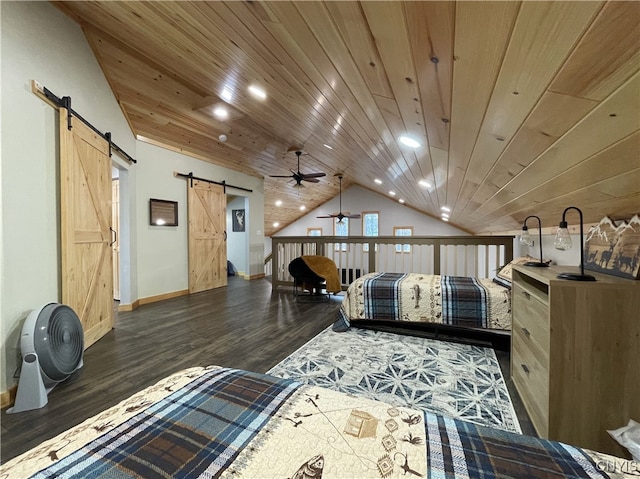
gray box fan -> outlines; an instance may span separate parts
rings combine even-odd
[[[59,383],[65,380],[75,371],[83,366],[84,336],[82,325],[77,315],[70,307],[57,303],[49,303],[31,312],[26,319],[22,328],[21,341],[22,367],[14,406],[8,409],[6,413],[14,413],[41,408],[47,404],[49,392]]]

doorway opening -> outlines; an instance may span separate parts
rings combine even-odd
[[[227,209],[226,213],[227,219],[227,245],[228,275],[236,275],[249,280],[250,275],[249,260],[249,230],[248,225],[249,217],[248,198],[244,196],[240,196],[231,194],[227,194]]]

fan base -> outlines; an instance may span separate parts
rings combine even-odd
[[[8,414],[16,413],[43,408],[48,402],[48,391],[45,387],[40,370],[39,362],[36,354],[30,353],[23,358],[22,368],[18,384],[18,388],[13,407],[6,410]]]

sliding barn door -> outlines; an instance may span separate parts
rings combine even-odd
[[[60,107],[60,188],[61,248],[61,283],[62,302],[72,308],[79,317],[84,329],[85,349],[113,328],[113,304],[111,232],[112,185],[111,180],[111,166],[107,142],[77,119],[72,117],[72,130],[67,129],[67,110]]]
[[[193,180],[193,185],[188,181],[189,251],[189,292],[194,293],[220,287],[227,285],[226,234],[226,197],[223,187],[202,181]]]

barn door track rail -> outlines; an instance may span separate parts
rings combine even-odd
[[[48,89],[36,81],[32,79],[32,91],[43,98],[52,105],[57,108],[65,108],[67,111],[67,126],[70,131],[72,128],[71,118],[75,117],[83,123],[103,139],[108,142],[109,148],[109,158],[114,151],[131,163],[138,163],[135,159],[128,154],[112,141],[110,132],[102,133],[87,120],[71,108],[71,97],[65,96],[60,98]]]
[[[190,183],[190,187],[193,187],[193,180],[196,180],[223,186],[224,193],[226,193],[226,188],[231,188],[248,192],[253,192],[253,190],[242,187],[231,185],[227,183],[223,180],[222,182],[215,181],[194,176],[192,172],[185,174],[174,171],[174,176],[188,179]]]

